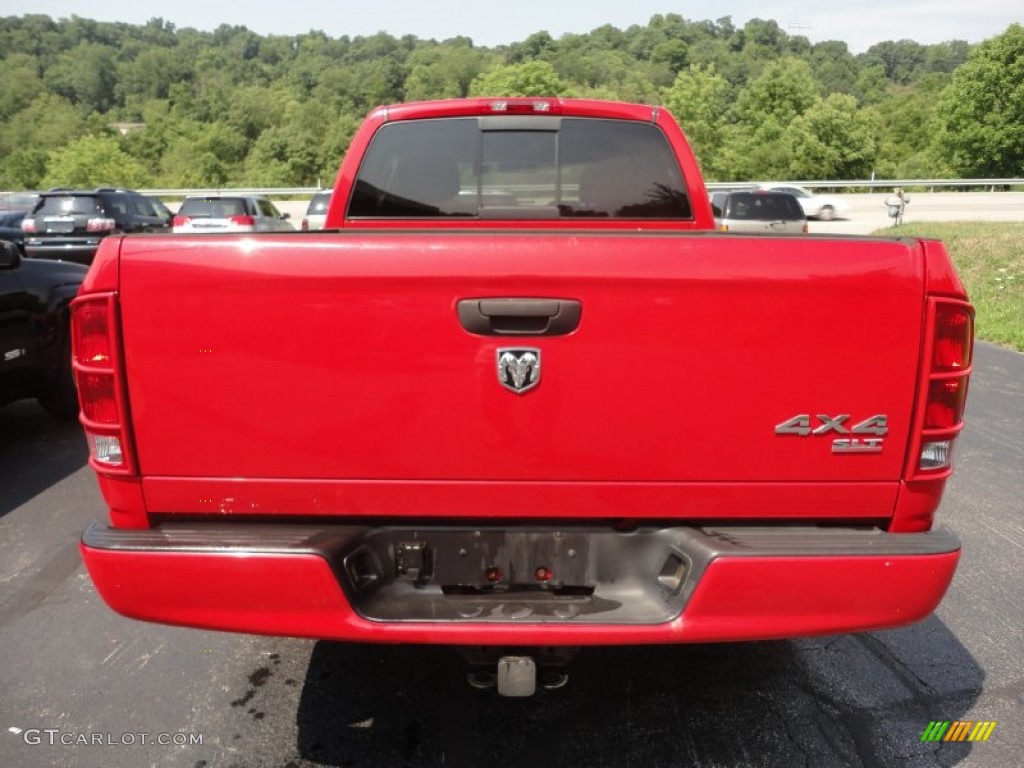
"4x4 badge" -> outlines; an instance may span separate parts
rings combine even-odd
[[[835,438],[832,442],[832,454],[872,453],[882,453],[884,444],[883,437],[889,433],[887,414],[878,414],[848,427],[846,423],[851,419],[850,413],[831,416],[824,414],[799,414],[775,426],[775,435],[794,435],[802,437],[826,436],[830,433],[856,436]]]
[[[515,393],[523,393],[533,388],[539,383],[541,372],[541,351],[537,348],[499,348],[496,353],[497,357],[497,372],[499,383],[504,387]]]

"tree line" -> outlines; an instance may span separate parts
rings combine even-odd
[[[319,30],[291,36],[257,34],[242,26],[223,25],[211,32],[177,27],[158,17],[143,25],[99,22],[74,16],[56,21],[42,14],[0,18],[0,189],[115,184],[136,187],[305,186],[330,185],[349,140],[366,112],[381,103],[481,95],[547,95],[614,99],[666,105],[685,126],[708,180],[1024,177],[1024,27],[1015,23],[999,36],[973,46],[961,40],[926,46],[909,40],[880,42],[857,56],[840,40],[811,44],[805,36],[788,34],[776,22],[756,19],[738,28],[729,17],[703,22],[668,13],[622,31],[608,24],[585,34],[550,35],[540,31],[515,44],[486,48],[462,36],[442,41],[388,35],[331,38]]]

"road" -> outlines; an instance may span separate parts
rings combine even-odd
[[[1024,640],[1024,525],[1021,482],[1024,472],[1024,355],[979,343],[968,411],[968,428],[958,445],[958,471],[946,495],[940,519],[965,541],[962,563],[950,592],[932,617],[912,627],[852,636],[746,644],[585,650],[576,658],[568,687],[527,700],[504,700],[466,687],[455,654],[440,648],[380,647],[214,633],[131,622],[112,613],[99,600],[77,557],[76,538],[89,521],[105,515],[78,427],[56,423],[31,401],[0,410],[0,767],[30,766],[240,768],[251,766],[585,766],[592,768],[683,766],[975,766],[1016,768],[1024,763]],[[986,743],[922,744],[919,737],[930,720],[993,720],[999,723]],[[200,740],[202,744],[154,745],[161,733]]]
[[[1024,221],[1024,193],[956,192],[941,193],[910,193],[904,216],[904,224],[926,221]],[[892,193],[879,191],[871,194],[847,194],[839,196],[852,206],[844,218],[826,222],[810,221],[811,234],[866,234],[892,226],[893,220],[888,217],[885,200]]]

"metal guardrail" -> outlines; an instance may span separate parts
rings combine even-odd
[[[224,194],[247,195],[256,195],[276,198],[294,196],[307,196],[323,190],[323,188],[311,187],[265,188],[237,187],[223,187],[221,188],[186,189],[142,189],[136,190],[142,194],[159,197],[169,197],[173,198],[189,196],[218,195]]]
[[[912,188],[949,188],[953,189],[988,188],[993,192],[999,187],[1024,187],[1024,178],[989,179],[894,179],[773,181],[772,184],[783,184],[820,189],[890,189],[895,187]],[[217,188],[188,189],[176,188],[142,189],[141,193],[158,197],[181,198],[192,195],[244,194],[265,196],[273,198],[310,196],[324,188],[317,187],[255,188],[251,187],[221,187]],[[707,182],[707,188],[713,190],[750,188],[767,182],[738,182]],[[0,201],[11,196],[25,194],[20,192],[0,192]]]
[[[1010,178],[1006,179],[894,179],[846,180],[810,180],[759,182],[707,182],[707,189],[731,189],[756,187],[761,184],[781,184],[819,189],[843,189],[876,188],[889,189],[897,187],[906,188],[950,188],[959,189],[975,187],[988,188],[992,191],[997,187],[1024,186],[1024,178]]]
[[[950,188],[954,189],[985,188],[995,191],[995,187],[1024,186],[1024,178],[1009,178],[1005,179],[881,179],[859,180],[816,180],[774,181],[769,183],[791,185],[819,189],[890,189],[895,187],[914,188]],[[160,197],[178,198],[193,195],[214,195],[227,193],[261,195],[273,198],[310,195],[322,190],[317,187],[257,188],[233,188],[226,187],[202,189],[156,189],[138,190],[144,194]],[[706,186],[712,190],[731,189],[755,187],[766,182],[708,182]]]

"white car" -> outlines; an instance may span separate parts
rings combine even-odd
[[[230,233],[293,231],[292,225],[287,221],[289,214],[282,214],[267,198],[259,196],[218,195],[186,197],[173,219],[173,233]]]
[[[839,197],[826,195],[818,195],[802,187],[786,184],[761,184],[758,188],[787,192],[796,197],[807,217],[826,221],[834,218],[843,216],[849,209],[849,205]]]

